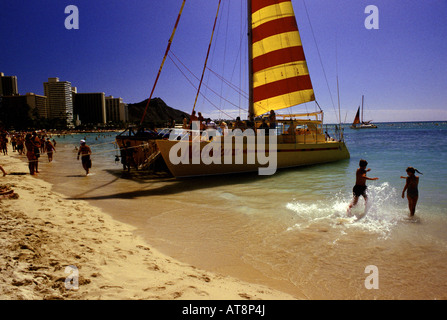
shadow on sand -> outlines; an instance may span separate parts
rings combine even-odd
[[[143,197],[178,194],[180,193],[203,189],[212,188],[224,185],[232,185],[250,183],[250,182],[268,178],[270,176],[259,176],[256,172],[250,173],[245,173],[222,175],[218,176],[208,176],[177,179],[165,173],[155,173],[141,170],[139,171],[124,172],[120,170],[107,170],[107,172],[116,178],[100,186],[96,186],[92,189],[66,199],[73,200],[99,200],[122,199],[134,199]],[[87,196],[94,190],[108,186],[120,180],[121,179],[131,180],[140,184],[144,184],[144,187],[134,190],[95,196]]]

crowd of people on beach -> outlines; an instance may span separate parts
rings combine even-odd
[[[30,174],[33,175],[39,172],[38,166],[40,155],[46,152],[49,162],[53,161],[53,154],[56,150],[55,146],[56,142],[54,139],[50,140],[50,137],[44,133],[38,135],[36,131],[32,132],[22,132],[10,134],[3,132],[0,136],[0,141],[3,154],[8,156],[8,144],[10,144],[12,148],[12,152],[17,152],[18,155],[26,155],[29,165]]]

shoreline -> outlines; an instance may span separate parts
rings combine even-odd
[[[52,185],[36,176],[29,176],[26,162],[11,156],[2,156],[1,164],[8,174],[4,177],[0,177],[0,185],[8,185],[19,197],[15,199],[1,199],[0,216],[0,241],[2,245],[0,251],[0,298],[7,300],[35,300],[60,299],[75,300],[126,299],[169,300],[173,299],[186,300],[297,300],[292,295],[261,285],[245,282],[232,277],[199,269],[191,265],[183,263],[163,254],[146,242],[142,237],[135,234],[135,227],[115,220],[108,214],[84,200],[68,200],[61,194],[52,191]],[[66,280],[71,275],[69,270],[65,274],[67,266],[75,266],[78,271],[78,289],[67,289]]]

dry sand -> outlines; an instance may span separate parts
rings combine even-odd
[[[87,300],[108,299],[135,299],[246,300],[256,299],[269,300],[292,300],[293,296],[260,285],[247,283],[227,276],[208,272],[180,262],[160,253],[141,238],[135,235],[133,227],[114,220],[104,212],[84,201],[65,199],[63,195],[53,192],[51,184],[44,181],[37,176],[29,176],[26,163],[14,157],[1,155],[0,163],[8,174],[4,177],[0,176],[0,184],[14,190],[14,196],[0,199],[0,299],[6,300],[79,299]],[[66,272],[66,266],[75,266],[78,271],[78,278],[71,268]],[[69,281],[70,277],[77,281],[78,289],[70,288],[76,285],[76,281]]]

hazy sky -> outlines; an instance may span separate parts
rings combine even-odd
[[[342,121],[351,122],[364,94],[365,97],[365,120],[382,121],[447,120],[447,0],[346,0],[305,0],[311,24],[307,17],[303,0],[292,0],[317,100],[324,110],[326,122],[334,122],[338,114],[337,79],[338,74]],[[99,92],[123,98],[126,103],[136,103],[148,98],[181,5],[182,0],[34,0],[0,0],[0,72],[18,77],[19,93],[43,94],[43,83],[50,77],[58,77],[62,81],[69,81],[81,92]],[[161,97],[169,106],[188,112],[192,110],[196,92],[183,74],[190,76],[189,70],[200,78],[217,7],[218,0],[187,0],[184,12],[171,49],[185,67],[181,71],[168,59],[153,97]],[[226,47],[216,44],[211,51],[208,67],[246,91],[246,12],[244,0],[222,0],[221,14],[215,37],[216,43],[226,43]],[[246,116],[247,102],[227,86],[218,84],[216,75],[207,73],[204,83],[211,87],[202,87],[209,100],[199,99],[195,109],[210,117],[227,117],[225,114]],[[375,5],[379,11],[379,29],[368,30],[364,24],[369,14],[364,11],[368,5]],[[74,4],[79,10],[79,29],[66,29],[65,21],[68,16],[64,8]],[[314,103],[293,107],[293,112],[314,110]],[[310,26],[313,30],[318,47],[318,53]],[[218,111],[220,105],[226,113]],[[196,86],[198,80],[191,78]],[[224,97],[216,96],[213,91]]]

